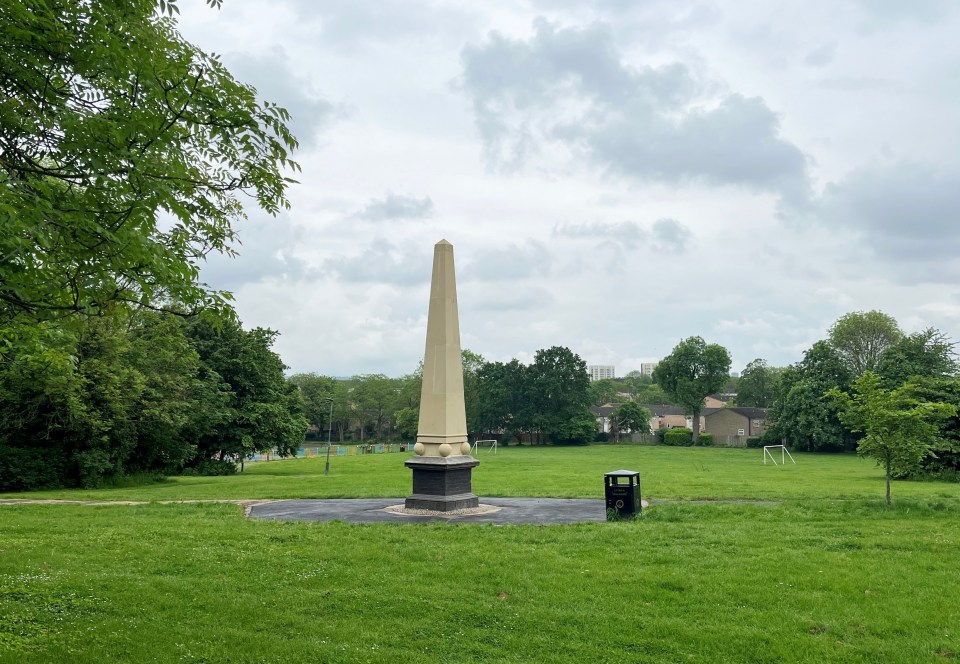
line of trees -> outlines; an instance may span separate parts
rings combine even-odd
[[[784,442],[808,451],[855,450],[877,459],[891,477],[930,476],[956,478],[960,472],[960,423],[954,411],[960,403],[960,380],[954,343],[933,327],[906,335],[893,318],[879,311],[853,312],[841,317],[831,328],[826,339],[814,343],[799,362],[780,370],[768,368],[762,360],[755,360],[741,378],[740,385],[747,381],[765,399],[772,397],[769,420],[774,424],[765,435],[768,443]]]
[[[232,472],[233,462],[255,452],[276,449],[289,454],[301,445],[308,424],[302,414],[299,393],[284,380],[284,364],[271,348],[277,333],[263,328],[244,330],[236,320],[215,323],[204,317],[185,317],[143,309],[116,306],[109,316],[76,317],[23,330],[18,343],[5,347],[0,364],[0,491],[59,486],[95,486],[131,473],[172,474],[186,471],[206,473]]]
[[[785,443],[807,451],[856,451],[879,460],[890,478],[936,476],[953,479],[960,477],[960,420],[955,413],[960,403],[960,375],[953,342],[934,327],[906,335],[893,317],[878,311],[848,313],[836,321],[824,339],[814,343],[799,362],[785,368],[771,367],[762,357],[749,362],[733,386],[725,376],[729,369],[729,357],[722,347],[707,344],[699,337],[686,338],[659,364],[653,374],[654,386],[672,403],[683,406],[694,419],[694,442],[703,398],[726,385],[735,389],[737,406],[769,408],[764,444]],[[605,398],[609,395],[597,387],[595,393]]]
[[[676,405],[672,397],[665,392],[660,385],[654,382],[652,376],[643,374],[638,371],[632,371],[623,378],[617,379],[602,379],[589,383],[589,400],[591,406],[602,406],[606,404],[620,402],[627,400],[645,404],[665,404]]]
[[[325,442],[328,432],[333,442],[384,440],[396,437],[411,438],[417,430],[422,375],[419,369],[414,373],[398,378],[391,378],[381,374],[358,375],[345,380],[312,373],[299,373],[288,377],[288,383],[297,389],[302,401],[304,413],[317,438]]]
[[[468,432],[474,436],[497,435],[508,441],[515,439],[539,443],[585,443],[593,440],[597,431],[596,418],[589,409],[589,380],[584,360],[565,347],[550,347],[536,352],[534,362],[528,366],[514,359],[507,363],[486,361],[483,357],[466,349],[462,353],[464,369],[464,392]],[[367,439],[414,438],[418,424],[422,373],[420,368],[415,372],[399,378],[389,378],[381,374],[361,375],[345,380],[314,374],[295,374],[288,381],[298,388],[303,399],[306,416],[322,441],[329,432],[334,440],[360,442]]]
[[[478,431],[487,432],[504,431],[507,442],[514,437],[526,437],[533,442],[584,443],[593,441],[597,430],[596,418],[589,409],[589,380],[586,364],[580,357],[565,347],[552,347],[536,351],[533,364],[525,365],[517,361],[485,363],[479,367],[476,377],[478,406],[474,421]]]

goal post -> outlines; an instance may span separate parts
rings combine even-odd
[[[779,465],[784,465],[787,458],[793,463],[796,464],[795,460],[787,449],[786,446],[781,444],[782,445],[772,445],[763,447],[763,463],[766,464],[768,458],[774,465],[778,465],[773,453],[779,449],[781,457],[781,461]]]
[[[473,445],[473,452],[476,453],[479,449],[480,444],[488,444],[488,451],[492,450],[495,455],[497,453],[498,441],[495,439],[489,439],[487,440],[476,440]]]

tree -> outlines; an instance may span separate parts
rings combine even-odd
[[[131,319],[127,325],[127,335],[130,339],[130,348],[124,362],[141,375],[139,396],[136,408],[136,442],[125,467],[126,472],[178,472],[196,455],[196,448],[186,430],[192,426],[218,427],[220,413],[213,411],[225,405],[219,398],[215,387],[203,384],[199,377],[200,359],[185,333],[183,320],[179,317],[145,310],[131,312]],[[197,422],[199,417],[208,418],[205,426]],[[215,394],[205,395],[207,388],[213,389]]]
[[[960,478],[960,414],[956,414],[941,423],[937,444],[933,449],[934,454],[926,457],[916,475],[937,476],[955,481]],[[913,378],[909,384],[914,396],[921,401],[945,403],[960,407],[960,378],[952,377],[947,378],[936,377],[932,378]]]
[[[764,408],[768,408],[772,406],[777,395],[780,371],[768,366],[765,360],[758,358],[747,364],[743,371],[737,385],[737,394],[736,403],[740,406]]]
[[[620,388],[620,383],[611,379],[603,379],[590,382],[588,390],[589,402],[591,406],[602,406],[608,403],[615,401]]]
[[[197,451],[190,434],[199,413],[207,414],[203,382],[198,378],[199,358],[184,335],[182,319],[120,307],[111,317],[80,317],[54,325],[45,321],[24,329],[17,343],[6,347],[0,366],[0,489],[26,489],[47,486],[95,486],[112,477],[133,473],[176,473]]]
[[[769,432],[770,436],[810,451],[853,449],[857,440],[844,428],[837,415],[835,405],[823,397],[832,388],[846,390],[850,384],[850,374],[838,354],[826,341],[818,341],[804,354],[804,359],[781,372],[778,394],[773,406],[770,419],[775,423]]]
[[[232,465],[211,462],[273,448],[287,454],[300,445],[307,425],[301,414],[301,394],[283,380],[283,362],[269,349],[276,334],[267,330],[242,331],[238,323],[225,323],[219,332],[210,322],[117,305],[111,316],[70,318],[22,328],[16,344],[6,346],[0,365],[0,490],[66,486],[96,486],[108,479],[134,473],[173,473],[190,466],[223,471]]]
[[[627,390],[625,391],[635,392],[643,387],[651,385],[653,381],[652,376],[644,374],[638,371],[631,371],[622,379],[621,384]]]
[[[419,420],[419,410],[421,398],[423,365],[421,361],[416,371],[400,378],[399,384],[397,405],[399,409],[393,413],[393,425],[402,438],[414,438],[418,432]]]
[[[411,439],[415,437],[418,432],[419,421],[419,410],[411,407],[404,407],[394,413],[393,417],[394,421],[394,427],[403,439]]]
[[[507,386],[504,380],[504,364],[500,362],[486,362],[477,370],[478,416],[478,432],[482,433],[506,430],[509,417],[507,402]]]
[[[669,404],[676,405],[674,399],[666,393],[660,385],[654,384],[648,384],[637,389],[634,393],[634,400],[639,403],[644,404],[651,404],[662,405]]]
[[[586,368],[586,363],[577,355],[565,347],[553,347],[536,351],[534,363],[530,367],[530,400],[534,406],[533,423],[541,433],[564,435],[559,433],[576,417],[582,419],[584,412],[589,412],[589,375]]]
[[[914,469],[930,454],[936,443],[939,431],[937,423],[957,414],[956,407],[948,404],[926,402],[916,399],[910,385],[887,391],[882,386],[882,379],[868,370],[854,382],[852,395],[836,388],[827,393],[840,407],[840,419],[851,429],[865,434],[858,448],[858,454],[874,458],[885,470],[886,484],[886,505],[891,505],[891,480],[895,472],[905,474]]]
[[[515,359],[505,364],[500,362],[484,363],[477,372],[478,416],[478,431],[482,433],[504,431],[504,445],[518,434],[531,431],[533,426],[533,409],[531,405],[530,387],[531,369]]]
[[[419,410],[422,392],[423,364],[421,360],[417,369],[412,373],[401,377],[398,396],[399,402],[402,407],[410,407]]]
[[[344,443],[346,434],[350,428],[350,423],[352,412],[350,401],[350,384],[346,381],[340,380],[336,380],[333,386],[332,398],[334,399],[333,408],[333,422],[334,428],[337,432],[339,442]]]
[[[281,172],[299,168],[288,156],[297,143],[287,128],[288,112],[272,103],[257,101],[255,90],[236,81],[219,60],[181,39],[173,19],[175,0],[44,0],[6,3],[0,11],[0,92],[4,110],[0,114],[0,322],[8,337],[24,325],[77,313],[110,313],[113,302],[133,302],[151,306],[164,301],[226,309],[230,294],[212,290],[199,281],[198,262],[211,251],[233,254],[233,223],[245,216],[240,196],[250,196],[270,215],[288,206],[285,189],[292,181]]]
[[[373,423],[375,440],[383,440],[384,430],[389,420],[389,416],[395,411],[398,404],[399,381],[390,378],[382,374],[370,374],[354,377],[354,387],[353,398],[366,419]]]
[[[326,434],[332,422],[330,420],[332,407],[329,399],[334,398],[336,379],[314,373],[299,373],[288,377],[287,382],[298,389],[303,401],[303,412],[309,424],[315,426],[321,434]]]
[[[616,442],[619,442],[619,434],[623,430],[635,433],[649,433],[651,413],[636,402],[626,402],[617,407],[613,414],[617,425],[615,430]]]
[[[912,377],[943,378],[956,375],[958,368],[953,342],[941,332],[931,327],[919,332],[905,336],[886,349],[878,364],[877,373],[882,376],[889,387],[899,386]]]
[[[903,335],[895,319],[879,311],[874,310],[867,312],[851,312],[838,319],[828,332],[828,343],[837,353],[851,375],[855,378],[867,371],[876,372],[884,352],[901,339]]]
[[[308,423],[301,410],[302,404],[295,386],[286,382],[283,373],[285,367],[281,359],[271,348],[277,336],[275,331],[262,328],[243,330],[238,322],[226,321],[218,328],[207,320],[196,318],[186,326],[187,333],[201,360],[201,376],[227,394],[230,416],[223,425],[200,436],[197,442],[197,457],[193,462],[199,466],[209,459],[243,458],[255,452],[275,451],[281,455],[291,455],[303,443]]]
[[[551,436],[555,442],[563,444],[587,444],[593,441],[597,433],[598,427],[597,419],[589,409],[584,408],[569,415],[566,419],[555,424],[555,428],[551,432]]]
[[[725,383],[729,374],[731,361],[728,351],[722,346],[715,344],[706,344],[701,337],[695,336],[680,342],[667,357],[659,362],[653,373],[654,380],[661,386],[663,390],[691,413],[693,424],[693,444],[696,445],[700,430],[700,415],[705,397],[721,388]]]
[[[478,382],[477,374],[480,368],[486,363],[482,356],[467,349],[462,349],[462,354],[463,379],[466,423],[468,432],[477,432],[479,428],[479,407]]]

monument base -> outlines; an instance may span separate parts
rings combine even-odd
[[[415,509],[448,512],[479,507],[479,498],[472,493],[472,470],[480,462],[467,454],[450,457],[416,457],[406,460],[405,465],[413,470],[413,494],[406,498],[404,508]]]

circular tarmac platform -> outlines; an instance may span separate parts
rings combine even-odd
[[[252,505],[248,513],[250,517],[269,520],[368,523],[419,523],[444,522],[494,524],[571,524],[587,522],[604,522],[606,518],[605,501],[597,499],[515,498],[481,498],[481,505],[492,508],[473,514],[404,514],[399,510],[387,510],[403,505],[404,498],[378,498],[374,499],[300,499],[282,500]]]

